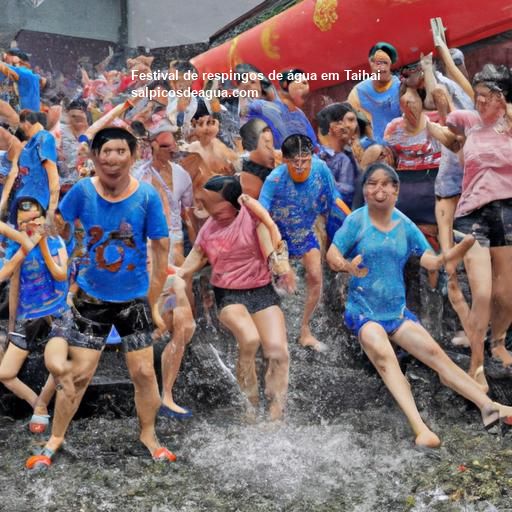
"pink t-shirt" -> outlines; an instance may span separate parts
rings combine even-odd
[[[217,287],[240,290],[261,287],[270,283],[271,279],[267,265],[260,249],[256,228],[259,223],[246,207],[242,206],[239,213],[233,222],[227,226],[223,226],[210,217],[199,231],[195,243],[206,255],[212,267],[211,284]]]
[[[480,115],[476,111],[462,110],[457,110],[448,115],[447,124],[463,128],[466,136],[466,141],[463,148],[464,164],[464,173],[461,196],[459,200],[455,216],[459,217],[464,216],[492,201],[512,198],[512,132],[508,131],[508,125],[504,118],[500,119],[494,125],[483,125]]]

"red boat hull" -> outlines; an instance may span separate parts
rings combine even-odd
[[[420,52],[430,52],[433,46],[430,25],[430,18],[441,17],[447,29],[447,36],[450,46],[460,47],[512,29],[512,2],[505,0],[489,0],[485,2],[470,0],[305,0],[221,45],[195,57],[192,61],[200,73],[213,73],[228,72],[241,62],[251,63],[267,74],[293,67],[299,68],[309,73],[316,73],[318,79],[310,81],[310,86],[313,90],[348,81],[346,70],[369,71],[367,56],[369,48],[378,41],[388,41],[397,48],[399,56],[398,65],[404,65],[419,60]],[[338,73],[338,77],[321,78],[322,73]]]

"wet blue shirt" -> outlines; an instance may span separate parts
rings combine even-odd
[[[338,197],[331,171],[324,162],[313,155],[311,172],[307,180],[301,183],[295,183],[289,174],[286,164],[282,164],[272,171],[263,184],[259,199],[260,203],[268,210],[279,229],[283,238],[287,242],[290,256],[300,257],[312,249],[320,247],[313,228],[318,216],[322,215],[327,220],[330,215],[334,200]]]
[[[334,237],[333,242],[344,257],[349,260],[358,255],[362,256],[362,267],[368,268],[368,274],[363,278],[351,277],[346,305],[346,312],[356,318],[366,318],[383,321],[396,319],[401,317],[406,306],[405,287],[403,269],[410,256],[415,255],[421,257],[423,253],[431,248],[424,236],[414,223],[398,210],[394,209],[391,220],[396,224],[390,232],[383,232],[374,227],[369,216],[367,205],[350,214]]]
[[[17,73],[19,78],[17,82],[18,86],[19,101],[20,105],[20,110],[28,109],[38,113],[40,110],[40,77],[27,68],[7,65],[11,70]]]
[[[55,163],[57,160],[57,152],[55,139],[52,134],[45,130],[42,130],[37,133],[27,142],[20,155],[18,164],[19,170],[13,189],[13,197],[11,211],[11,222],[15,224],[16,216],[16,206],[19,199],[24,198],[29,198],[36,199],[42,207],[46,210],[49,204],[50,198],[48,175],[43,163],[48,160]]]
[[[307,135],[316,147],[317,141],[316,135],[309,121],[303,111],[299,109],[292,111],[281,101],[277,99],[274,101],[256,100],[249,102],[248,120],[255,118],[265,121],[271,129],[273,134],[275,148],[280,149],[283,142],[287,137],[293,134],[298,134]]]
[[[20,274],[19,302],[17,312],[17,320],[39,318],[50,315],[59,316],[69,308],[66,301],[69,285],[68,280],[62,281],[56,281],[52,276],[44,260],[39,244],[29,252],[22,264]],[[47,241],[51,256],[56,258],[60,249],[65,248],[64,241],[59,237],[53,238],[48,236]],[[17,251],[20,245],[9,239],[6,259],[10,259]]]
[[[8,151],[0,151],[0,197],[1,195],[6,181],[9,173],[11,169],[12,163],[8,158]]]
[[[58,207],[65,221],[72,223],[79,218],[84,230],[84,247],[87,254],[80,267],[76,281],[80,288],[93,297],[109,302],[124,302],[147,295],[149,283],[147,267],[147,239],[168,238],[168,228],[160,198],[156,190],[148,183],[140,182],[137,190],[128,197],[118,202],[107,201],[98,194],[90,178],[86,178],[75,184],[65,196]]]

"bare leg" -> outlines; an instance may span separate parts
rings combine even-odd
[[[476,243],[468,252],[464,260],[466,267],[472,297],[472,301],[468,325],[468,335],[471,347],[471,360],[468,372],[470,376],[476,379],[484,391],[488,392],[488,385],[483,371],[484,357],[484,342],[490,318],[492,275],[490,250]]]
[[[241,390],[247,397],[250,403],[256,407],[259,405],[259,395],[258,382],[256,373],[255,360],[256,354],[260,345],[260,335],[254,322],[246,307],[239,304],[225,306],[219,315],[219,319],[224,326],[230,330],[235,337],[237,341],[239,349],[239,356],[237,364],[237,379]]]
[[[69,399],[73,400],[75,395],[73,369],[73,364],[68,358],[68,343],[64,338],[58,337],[54,337],[48,341],[44,351],[45,365],[52,376],[54,381]]]
[[[47,407],[54,395],[56,390],[56,384],[52,376],[49,375],[45,384],[41,390],[34,406],[34,414],[39,415],[47,415]]]
[[[480,409],[485,423],[488,415],[493,412],[492,402],[479,385],[466,373],[452,361],[424,328],[420,324],[410,321],[406,321],[402,325],[392,337],[392,340],[412,355],[438,373],[440,378],[441,382],[472,402]]]
[[[493,278],[492,293],[491,324],[491,348],[493,356],[501,361],[504,367],[512,366],[512,355],[507,350],[505,346],[505,340],[507,331],[511,325],[512,317],[512,246],[499,247],[491,248]]]
[[[70,423],[78,408],[85,392],[96,370],[102,352],[96,350],[76,347],[69,347],[69,353],[73,366],[73,370],[75,393],[74,399],[71,399],[61,390],[57,390],[51,436],[45,447],[55,452],[63,444],[65,435]]]
[[[0,382],[18,397],[24,400],[33,408],[37,400],[37,394],[29,387],[20,380],[17,376],[21,368],[29,353],[28,351],[19,348],[10,342],[0,365]]]
[[[185,346],[190,340],[195,330],[195,324],[191,309],[185,296],[186,306],[177,305],[168,319],[171,323],[169,326],[172,333],[172,339],[167,345],[162,353],[161,361],[162,373],[162,385],[163,389],[162,398],[162,403],[174,411],[184,414],[186,411],[174,402],[172,392],[180,367],[184,352]]]
[[[302,262],[306,271],[306,299],[304,309],[304,313],[301,328],[299,341],[300,345],[304,347],[308,346],[319,351],[325,350],[326,346],[315,338],[312,334],[309,325],[309,323],[320,299],[322,288],[322,270],[321,255],[319,249],[312,249],[302,257]]]
[[[397,403],[406,416],[416,436],[416,444],[421,446],[436,447],[440,445],[440,440],[424,423],[418,411],[408,382],[401,370],[387,334],[380,325],[374,322],[368,322],[361,329],[359,333],[359,339],[363,349],[378,372]]]
[[[140,435],[140,440],[148,449],[152,455],[161,446],[156,436],[155,427],[155,422],[157,411],[160,405],[160,399],[157,380],[154,368],[153,351],[153,347],[149,346],[140,350],[133,351],[126,354],[127,367],[135,389],[134,395],[136,408],[141,430]]]
[[[268,366],[265,378],[265,392],[268,399],[270,399],[269,416],[271,421],[279,419],[283,417],[288,387],[289,373],[289,359],[286,328],[284,316],[282,311],[279,306],[272,306],[252,315],[252,317],[260,335],[264,355],[268,360]]]

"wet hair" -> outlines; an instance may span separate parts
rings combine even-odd
[[[398,174],[394,168],[383,162],[374,162],[368,166],[364,175],[363,176],[362,185],[364,186],[374,173],[379,170],[383,170],[386,174],[393,184],[398,186],[400,182]]]
[[[205,102],[200,98],[197,99],[198,102],[196,111],[194,114],[192,119],[196,120],[196,121],[205,116],[209,116],[211,115]]]
[[[280,86],[283,91],[288,91],[289,84],[297,79],[297,75],[307,75],[303,70],[296,68],[291,69],[285,70],[281,72],[282,77],[279,81]]]
[[[4,52],[8,55],[14,56],[19,58],[20,60],[25,62],[29,62],[29,56],[23,51],[18,48],[12,48]]]
[[[380,50],[387,54],[390,58],[392,64],[396,63],[398,59],[398,54],[396,48],[392,45],[386,42],[377,42],[369,51],[369,59],[373,59],[374,56],[377,51]]]
[[[174,60],[169,63],[169,67],[172,68],[180,73],[184,73],[188,71],[189,71],[194,74],[198,74],[197,71],[196,67],[188,61],[186,60]]]
[[[234,206],[238,211],[240,208],[240,204],[238,203],[238,199],[242,193],[242,189],[238,179],[232,176],[214,176],[207,181],[203,187],[205,189],[219,193],[223,198]]]
[[[47,126],[47,115],[41,112],[36,112],[26,109],[25,109],[20,112],[19,119],[19,123],[27,122],[33,125],[39,122],[45,130]]]
[[[290,159],[300,155],[308,154],[312,154],[313,150],[313,144],[311,140],[308,136],[300,134],[294,134],[287,137],[283,142],[281,148],[283,158]]]
[[[101,130],[96,133],[91,142],[91,149],[95,154],[99,154],[104,144],[112,140],[126,140],[131,155],[135,154],[137,143],[135,136],[125,129],[117,127],[109,127]]]
[[[492,91],[503,93],[507,102],[512,102],[512,76],[510,70],[504,65],[496,65],[488,63],[484,65],[481,71],[475,74],[473,78],[473,86],[481,84],[487,86]]]
[[[80,99],[76,99],[72,101],[71,101],[68,106],[66,110],[68,111],[73,110],[80,110],[84,112],[87,112],[88,108],[87,104],[84,100]]]
[[[347,103],[334,103],[325,107],[317,113],[316,117],[316,121],[322,135],[327,135],[329,132],[330,123],[339,121],[343,120],[344,116],[349,112],[356,114],[353,108]]]
[[[260,119],[254,118],[245,123],[240,130],[240,134],[242,142],[242,146],[244,150],[249,151],[256,150],[259,142],[260,137],[263,133],[267,131],[271,131],[270,127],[264,121]]]

